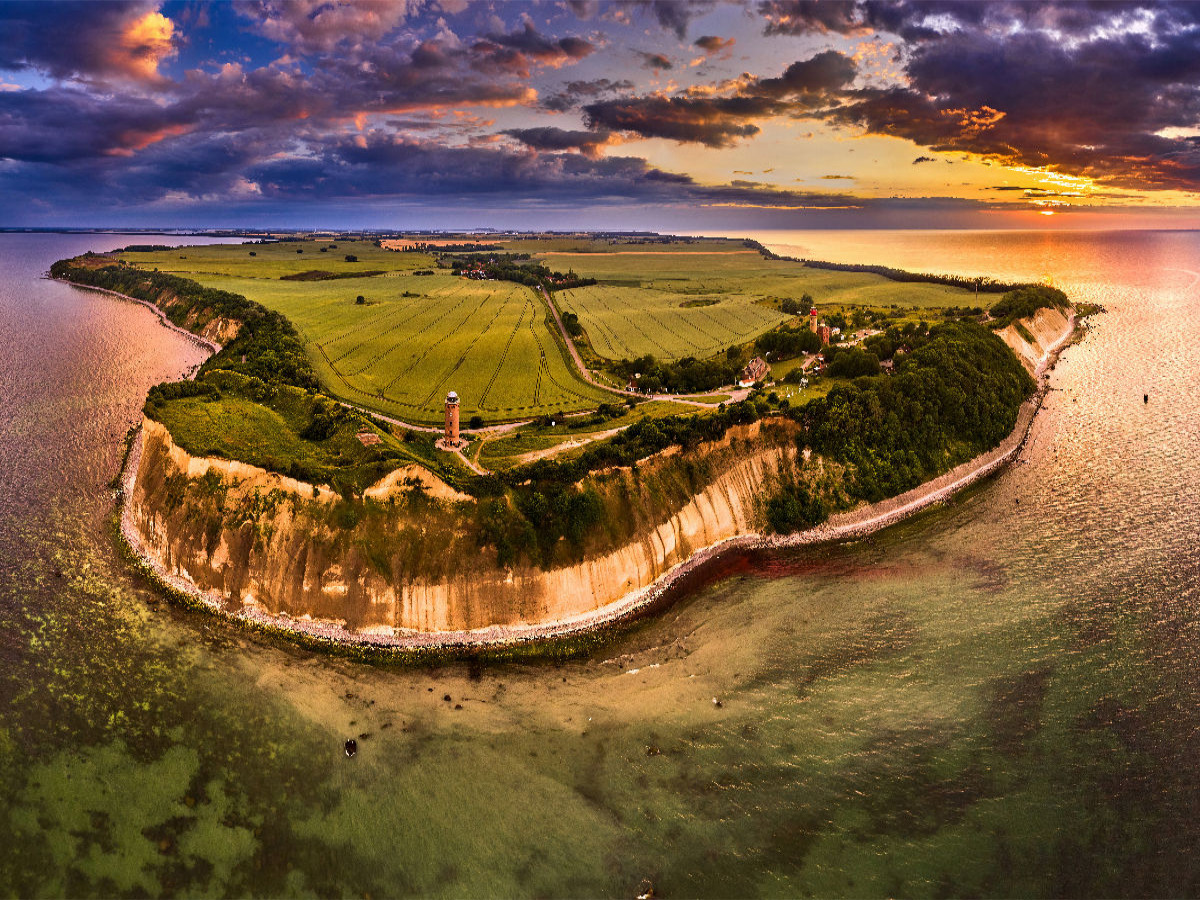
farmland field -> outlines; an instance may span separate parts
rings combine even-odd
[[[446,392],[459,393],[463,423],[478,414],[488,423],[593,408],[613,396],[581,380],[569,360],[539,294],[514,282],[455,278],[428,253],[387,250],[370,242],[344,239],[215,245],[123,254],[128,262],[193,278],[208,287],[235,292],[288,316],[300,333],[310,358],[327,390],[342,399],[408,421],[439,423]],[[824,315],[852,307],[917,310],[973,304],[970,292],[939,285],[898,283],[876,275],[810,269],[798,263],[766,259],[737,240],[699,239],[675,242],[579,236],[479,237],[473,240],[532,255],[551,269],[598,279],[598,284],[555,292],[559,309],[577,314],[594,352],[613,361],[649,354],[663,360],[712,356],[735,344],[742,345],[790,318],[779,309],[782,299],[810,293]]]
[[[313,363],[327,389],[342,399],[408,420],[440,423],[446,392],[459,393],[463,423],[476,414],[490,421],[522,418],[545,413],[593,408],[612,396],[585,383],[575,373],[546,323],[546,305],[533,290],[511,282],[466,280],[444,272],[418,277],[412,270],[433,268],[433,258],[420,254],[401,254],[358,243],[339,245],[360,258],[354,265],[330,251],[317,261],[309,243],[299,255],[295,245],[254,245],[257,257],[249,258],[247,246],[190,247],[169,253],[127,254],[129,260],[184,275],[212,288],[235,292],[286,315],[300,332]],[[310,281],[280,280],[280,275],[312,270],[312,261],[329,271],[385,270],[382,276]],[[231,277],[249,271],[261,277]],[[309,263],[294,260],[310,256]]]
[[[897,282],[872,274],[810,269],[798,263],[764,259],[758,253],[746,253],[727,243],[725,252],[714,252],[712,247],[694,248],[689,254],[655,253],[653,245],[640,252],[593,253],[546,253],[543,258],[548,267],[599,279],[599,284],[556,293],[559,309],[576,313],[598,355],[616,360],[649,354],[661,359],[709,356],[733,344],[743,343],[789,318],[778,309],[779,299],[811,294],[820,312],[831,312],[857,306],[880,309],[894,307],[940,308],[975,304],[972,292],[942,285]]]

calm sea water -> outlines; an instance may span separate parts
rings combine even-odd
[[[1200,773],[1200,516],[1194,481],[1200,466],[1200,237],[1187,233],[805,233],[755,235],[780,252],[1012,278],[1051,278],[1079,299],[1101,301],[1109,311],[1055,369],[1052,395],[1020,464],[951,504],[860,543],[730,561],[662,616],[618,637],[591,658],[558,665],[402,669],[354,664],[258,641],[203,615],[173,609],[132,576],[113,548],[109,481],[120,464],[120,440],[151,383],[184,373],[200,356],[141,307],[40,279],[54,258],[129,243],[129,237],[0,236],[0,895],[631,896],[647,878],[663,896],[1195,895]],[[361,750],[348,760],[340,747],[353,735]]]

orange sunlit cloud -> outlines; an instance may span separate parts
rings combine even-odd
[[[170,19],[158,12],[149,12],[131,23],[111,52],[113,67],[134,77],[149,80],[158,78],[158,64],[175,53],[174,43],[175,25]]]

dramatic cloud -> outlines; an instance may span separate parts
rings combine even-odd
[[[829,94],[843,88],[855,78],[856,68],[851,59],[835,51],[825,51],[809,59],[792,63],[779,78],[757,79],[748,76],[737,82],[732,96],[699,96],[687,93],[674,96],[657,95],[603,100],[583,106],[585,120],[589,127],[677,141],[699,143],[715,148],[732,146],[737,139],[755,136],[762,130],[753,122],[767,117],[811,110],[825,102]]]
[[[530,148],[541,151],[563,151],[576,150],[588,156],[597,157],[603,147],[615,141],[615,134],[603,131],[573,131],[552,127],[535,127],[537,128],[509,129],[501,133],[515,138]]]
[[[657,70],[669,70],[673,68],[673,62],[663,54],[643,52],[639,54],[643,58],[643,63],[646,68]]]
[[[111,79],[158,80],[158,64],[175,53],[175,25],[157,10],[158,4],[150,2],[23,2],[0,5],[0,69],[18,70],[33,67],[59,78],[78,76],[85,78]]]
[[[870,198],[786,191],[749,181],[703,186],[687,170],[695,156],[681,152],[673,166],[615,154],[641,137],[709,147],[721,168],[789,184],[846,179],[863,195],[913,193],[939,152],[985,162],[1013,184],[1046,184],[1009,190],[963,183],[963,190],[992,202],[1065,202],[1102,184],[1109,199],[1126,190],[1200,192],[1200,5],[1184,3],[925,0],[745,0],[727,5],[643,0],[481,3],[440,0],[248,0],[229,5],[142,0],[0,2],[0,200],[16,211],[29,202],[63,210],[136,204],[357,202],[362,198],[490,198],[526,202],[734,205],[777,210],[872,205]],[[878,134],[907,141],[913,166],[886,167],[850,144],[831,177],[805,170],[811,149],[828,154],[833,139]],[[777,154],[779,171],[762,170],[763,153]],[[747,157],[738,156],[747,142],[770,140]],[[735,47],[775,61],[768,65],[732,51]],[[809,48],[800,59],[783,55],[796,46]],[[801,131],[768,126],[812,122]]]
[[[583,80],[570,81],[558,92],[542,99],[542,107],[557,112],[561,112],[578,107],[581,102],[607,94],[632,91],[634,87],[633,82],[625,79],[615,81],[605,78],[587,81]]]
[[[753,89],[758,94],[774,97],[832,92],[844,88],[853,81],[857,73],[856,65],[852,59],[837,51],[825,51],[805,60],[791,63],[781,77],[760,80],[755,83]]]
[[[593,52],[594,46],[586,40],[575,36],[568,36],[555,40],[542,35],[530,21],[526,20],[522,27],[510,33],[488,34],[485,39],[475,44],[474,49],[490,56],[497,66],[521,73],[526,77],[532,64],[557,68],[567,63],[579,61]]]
[[[694,45],[708,54],[713,54],[732,47],[736,42],[736,38],[723,38],[719,36],[713,36],[709,35],[700,37],[694,41]]]
[[[1125,7],[1100,5],[1086,18],[1077,9],[1053,16],[1050,10],[1021,7],[980,10],[967,7],[970,16],[954,18],[955,27],[938,36],[928,36],[910,49],[906,70],[909,86],[888,91],[860,91],[827,116],[830,121],[903,138],[930,149],[969,151],[1013,165],[1055,168],[1124,187],[1197,189],[1200,185],[1200,150],[1187,134],[1169,137],[1171,127],[1189,127],[1200,119],[1200,33],[1193,8],[1147,7],[1138,22],[1153,33],[1119,28],[1131,13]],[[1067,42],[1055,31],[996,31],[995,19],[1024,22],[1051,22],[1078,35]]]
[[[586,105],[583,109],[589,128],[632,133],[644,137],[664,138],[680,142],[693,142],[716,148],[731,146],[737,139],[757,135],[761,129],[750,121],[782,111],[784,105],[772,99],[749,97],[712,98],[666,97],[652,97],[606,100]]]
[[[255,29],[266,38],[285,45],[294,52],[303,54],[326,53],[345,45],[356,45],[381,40],[425,5],[423,0],[302,0],[245,0],[235,5],[241,14],[254,22]]]

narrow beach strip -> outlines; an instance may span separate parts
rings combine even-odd
[[[153,303],[108,289],[79,283],[64,279],[50,278],[62,283],[87,291],[93,291],[110,295],[135,303],[142,305],[156,314],[164,326],[187,338],[215,354],[221,351],[222,345],[191,332],[171,322],[162,309]]]

